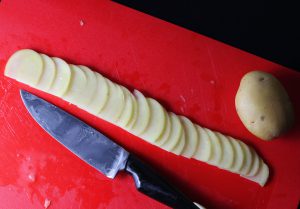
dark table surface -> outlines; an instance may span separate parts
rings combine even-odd
[[[279,3],[255,0],[251,1],[209,1],[193,0],[175,1],[141,0],[137,1],[131,0],[114,0],[117,2],[143,12],[173,23],[223,42],[285,66],[289,67],[300,72],[300,55],[299,51],[300,43],[300,35],[299,24],[300,16],[296,5],[290,4],[286,1]]]

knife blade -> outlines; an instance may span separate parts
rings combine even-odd
[[[165,181],[151,168],[137,157],[130,153],[107,137],[85,123],[54,105],[26,91],[21,90],[20,93],[25,106],[30,114],[41,127],[55,139],[82,160],[109,178],[113,179],[119,171],[123,170],[129,173],[133,176],[137,189],[144,194],[173,208],[182,209],[198,209],[203,207],[195,204],[184,195]]]

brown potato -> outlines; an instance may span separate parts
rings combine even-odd
[[[246,74],[242,79],[237,93],[235,99],[236,110],[241,120],[245,126],[251,133],[260,138],[266,140],[270,140],[278,136],[289,129],[293,123],[294,119],[294,115],[292,105],[288,96],[285,90],[279,81],[271,74],[259,71],[253,71]]]

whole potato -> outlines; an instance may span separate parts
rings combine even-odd
[[[293,123],[294,119],[293,109],[289,98],[285,90],[279,81],[271,74],[259,71],[253,71],[246,74],[242,79],[237,93],[235,99],[236,110],[241,120],[245,126],[251,133],[260,138],[266,140],[270,140],[278,136],[289,129]]]

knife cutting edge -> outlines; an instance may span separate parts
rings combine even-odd
[[[91,166],[109,178],[113,179],[119,171],[125,171],[131,174],[134,179],[136,187],[140,192],[160,202],[176,209],[203,209],[205,208],[195,203],[165,181],[150,168],[149,166],[117,144],[96,130],[68,113],[54,105],[28,92],[21,90],[20,93],[23,101],[27,109],[31,115],[41,127],[55,139],[77,156]]]

